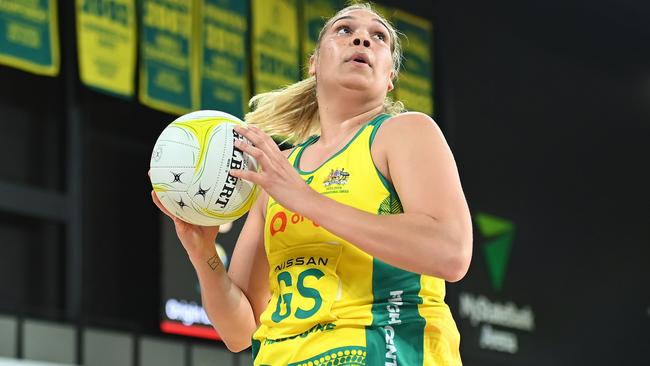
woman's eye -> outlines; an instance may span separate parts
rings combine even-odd
[[[346,26],[343,26],[338,28],[337,33],[338,34],[340,35],[347,34],[351,33],[350,29]]]
[[[380,39],[378,40],[384,41],[386,40],[386,36],[382,33],[377,33],[373,36],[375,36],[375,38]]]

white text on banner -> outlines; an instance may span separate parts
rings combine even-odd
[[[202,0],[202,5],[199,12],[201,16],[201,26],[199,48],[201,104],[201,109],[215,109],[229,113],[243,119],[249,97],[248,66],[248,51],[246,46],[248,34],[248,2],[239,0]]]
[[[255,94],[265,92],[282,87],[295,82],[299,79],[298,30],[296,0],[252,0],[253,32],[252,36],[253,60],[253,75]]]
[[[142,0],[140,43],[141,56],[140,65],[140,81],[139,98],[142,103],[153,108],[170,113],[181,114],[188,112],[195,106],[197,98],[193,81],[193,71],[194,51],[192,37],[194,32],[193,11],[194,0]]]
[[[60,66],[59,36],[58,29],[57,4],[56,0],[1,0],[0,5],[0,52],[0,63],[40,75],[54,76],[58,75]]]
[[[433,96],[432,55],[431,49],[432,39],[432,24],[428,20],[400,11],[396,11],[393,20],[395,25],[406,37],[403,48],[404,56],[403,67],[399,77],[398,87],[396,91],[398,97],[405,105],[407,109],[421,112],[433,116],[434,109]]]
[[[80,79],[87,86],[124,97],[131,97],[134,92],[134,78],[136,55],[136,45],[135,0],[76,0],[76,11],[77,41]]]

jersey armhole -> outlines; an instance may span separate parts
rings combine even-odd
[[[373,130],[371,133],[369,140],[369,151],[370,157],[376,172],[381,181],[385,188],[389,191],[391,195],[398,196],[396,191],[393,186],[386,178],[377,167],[375,162],[372,156],[372,150],[371,150],[376,134],[383,123],[387,120],[393,116],[386,114],[384,114],[371,123],[373,126]]]

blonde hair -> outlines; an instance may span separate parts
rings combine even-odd
[[[303,80],[279,89],[256,95],[250,99],[249,106],[253,110],[245,115],[245,119],[248,123],[255,124],[267,133],[273,136],[281,136],[285,138],[283,142],[300,143],[304,141],[310,136],[320,133],[320,124],[316,94],[316,79],[313,75]],[[320,32],[314,53],[318,53],[322,37],[340,15],[350,11],[359,10],[365,10],[373,13],[379,17],[386,25],[390,34],[394,76],[393,81],[397,78],[402,59],[402,52],[399,34],[390,23],[367,3],[357,3],[340,10],[326,22]],[[393,115],[404,111],[404,106],[402,102],[393,100],[387,96],[383,102],[384,112]]]

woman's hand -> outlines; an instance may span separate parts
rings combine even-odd
[[[193,263],[196,259],[202,262],[214,257],[216,253],[215,240],[219,230],[219,226],[210,227],[191,224],[180,219],[169,212],[162,204],[153,189],[151,192],[152,199],[156,206],[165,214],[173,220],[177,235]]]
[[[236,140],[235,146],[247,154],[255,158],[260,167],[258,172],[247,170],[231,170],[230,174],[236,177],[244,179],[258,185],[276,201],[289,210],[297,213],[301,213],[305,204],[309,202],[309,198],[316,192],[309,187],[291,165],[272,139],[257,127],[248,125],[250,127],[236,126],[235,131],[248,139],[253,145]]]

